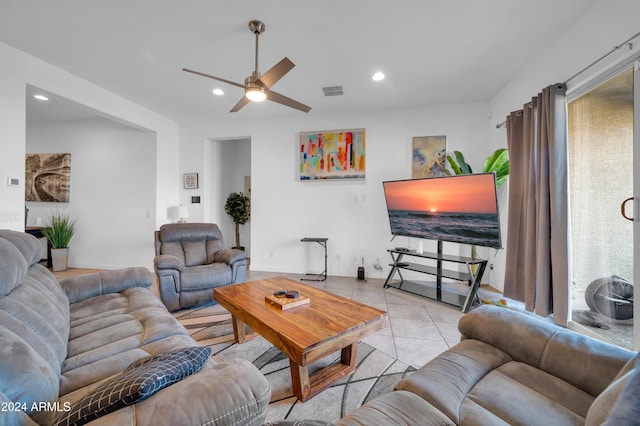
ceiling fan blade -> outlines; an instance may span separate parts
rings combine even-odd
[[[295,64],[286,57],[279,62],[263,74],[258,79],[266,88],[270,88],[286,74],[295,67]]]
[[[239,110],[250,102],[251,102],[246,96],[242,96],[242,97],[238,102],[230,111],[231,112],[235,112],[239,111]]]
[[[198,75],[209,78],[226,83],[232,85],[239,87],[244,89],[246,87],[242,84],[238,83],[232,81],[217,77],[204,73],[192,70],[186,68],[182,68],[183,71]]]
[[[308,113],[312,108],[290,98],[273,91],[269,90],[267,93],[267,99],[274,102],[299,110],[303,112]]]

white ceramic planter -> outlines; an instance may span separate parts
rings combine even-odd
[[[59,249],[51,249],[52,270],[55,272],[63,271],[67,269],[68,261],[69,248],[63,248]]]

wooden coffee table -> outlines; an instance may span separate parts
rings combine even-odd
[[[235,339],[239,344],[259,334],[289,357],[294,395],[302,401],[308,400],[340,379],[354,372],[356,365],[356,353],[359,340],[388,326],[388,317],[386,312],[352,300],[282,277],[266,279],[227,286],[214,289],[214,299],[232,314]],[[278,290],[297,290],[301,297],[310,297],[309,303],[284,310],[264,300],[266,296],[271,296]],[[323,368],[310,376],[308,368],[310,364],[331,354],[341,349],[340,362]],[[249,333],[245,329],[245,324],[250,328]]]

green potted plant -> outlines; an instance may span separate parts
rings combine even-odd
[[[57,211],[51,214],[49,226],[44,228],[42,232],[51,247],[51,258],[53,271],[63,271],[67,269],[68,261],[69,245],[75,233],[75,220],[71,220],[68,214]]]
[[[500,148],[493,152],[485,161],[482,171],[483,173],[492,172],[496,172],[496,184],[499,188],[508,179],[510,170],[510,164],[508,156],[508,150],[505,148]],[[463,154],[459,151],[454,151],[455,161],[451,155],[448,154],[446,158],[451,168],[456,175],[467,174],[472,174],[473,172],[471,168],[466,161]],[[451,175],[451,171],[445,169],[446,175]]]
[[[249,219],[250,215],[250,199],[241,192],[237,193],[231,193],[227,198],[225,205],[225,212],[231,216],[235,224],[235,238],[236,246],[232,248],[244,249],[244,247],[240,246],[240,236],[239,229],[240,225],[244,225]]]

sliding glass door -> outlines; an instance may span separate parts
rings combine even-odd
[[[634,323],[639,317],[634,314],[633,293],[634,271],[634,239],[634,228],[638,223],[627,219],[634,216],[633,199],[624,204],[634,193],[634,110],[637,116],[637,110],[634,106],[634,68],[628,68],[577,98],[570,101],[568,107],[570,200],[572,235],[572,319],[598,335],[628,349],[634,349]]]
[[[640,286],[640,166],[634,168],[633,203],[634,246],[636,248],[634,251],[634,282]],[[640,59],[634,63],[634,160],[634,164],[638,164],[640,160]],[[640,351],[640,302],[634,304],[634,351]]]

